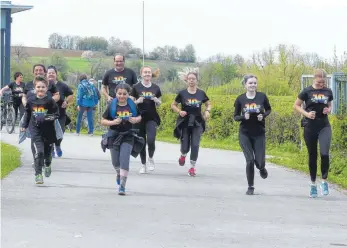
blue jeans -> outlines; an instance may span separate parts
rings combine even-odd
[[[81,125],[83,114],[86,110],[87,111],[87,115],[88,127],[88,134],[92,134],[94,130],[94,125],[93,120],[94,122],[93,115],[93,108],[91,107],[84,107],[80,106],[80,109],[78,113],[77,120],[76,129],[76,133],[80,133]]]

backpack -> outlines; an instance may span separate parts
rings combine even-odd
[[[82,87],[84,91],[83,98],[90,101],[93,101],[95,104],[96,105],[98,104],[99,100],[98,94],[95,86],[89,82],[85,80],[83,80],[80,84]]]
[[[114,98],[110,104],[110,117],[111,115],[112,119],[114,119],[116,115],[116,112],[118,100],[117,98]],[[127,103],[129,104],[131,111],[133,117],[137,116],[137,109],[136,105],[132,99],[128,98],[127,101]]]

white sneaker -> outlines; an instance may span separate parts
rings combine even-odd
[[[147,171],[146,165],[142,165],[139,171],[140,174],[144,174],[148,172]]]
[[[155,164],[153,158],[149,158],[147,164],[148,162],[148,168],[150,171],[154,171],[155,167]]]

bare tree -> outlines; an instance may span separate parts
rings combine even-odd
[[[26,49],[23,45],[19,44],[19,45],[14,46],[12,52],[14,58],[17,64],[21,63],[20,62],[20,61],[25,60],[27,59],[29,55],[28,54],[26,51]]]

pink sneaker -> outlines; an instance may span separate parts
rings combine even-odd
[[[188,175],[193,177],[196,176],[195,170],[196,172],[195,168],[190,168],[188,172]]]
[[[184,166],[185,165],[185,161],[186,157],[181,155],[178,161],[180,166]]]

